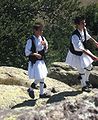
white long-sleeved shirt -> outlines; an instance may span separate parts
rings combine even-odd
[[[80,51],[84,50],[84,47],[82,42],[85,40],[84,33],[85,32],[81,31],[77,30],[80,32],[82,40],[81,38],[81,41],[77,35],[73,35],[72,38],[72,43],[74,47],[74,48],[76,51]],[[88,41],[91,37],[88,33],[86,29],[86,38]]]
[[[36,39],[34,39],[34,43],[36,48],[36,52],[41,51],[44,47],[45,46],[41,44],[42,38],[40,35],[38,38],[36,36],[32,36]],[[28,39],[25,47],[25,55],[28,56],[32,53],[31,49],[32,45],[32,40],[30,39]],[[43,38],[46,43],[46,52],[48,48],[48,43],[44,37]]]

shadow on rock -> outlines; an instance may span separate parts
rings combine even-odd
[[[29,100],[25,101],[22,103],[20,103],[12,107],[11,109],[19,108],[20,107],[31,106],[31,107],[35,105],[36,103],[36,101],[37,99],[33,100]]]
[[[51,98],[47,101],[47,105],[49,103],[59,102],[65,99],[64,97],[71,96],[75,96],[82,93],[82,91],[65,91],[67,92],[62,92],[54,95],[50,97]]]

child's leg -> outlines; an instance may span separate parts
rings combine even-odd
[[[38,89],[37,85],[39,82],[39,80],[33,80],[35,81],[31,84],[31,88]],[[46,88],[47,87],[45,83],[44,84],[44,88]]]
[[[39,80],[33,80],[35,81],[31,84],[31,88],[38,89],[37,86],[37,85],[39,82]]]
[[[40,95],[43,95],[44,93],[44,79],[41,79],[40,82]]]
[[[86,76],[85,72],[86,74],[86,69],[80,68],[78,69],[80,76],[81,74],[81,80],[80,78],[82,89],[82,91],[89,92],[90,92],[90,90],[86,83]]]
[[[42,98],[48,98],[52,95],[50,95],[46,93],[44,93],[44,79],[41,79],[40,82],[40,93],[39,97]]]
[[[90,72],[93,68],[92,64],[90,64],[86,69],[85,67],[86,71],[86,81],[89,81],[89,78]]]
[[[92,64],[90,65],[86,68],[85,67],[86,72],[85,70],[86,78],[86,84],[89,86],[87,87],[92,87],[92,86],[89,81],[89,77],[90,73],[93,68]]]
[[[85,69],[81,68],[78,68],[78,71],[80,75],[81,86],[83,87],[86,86],[86,79],[85,81],[86,78],[85,73]]]
[[[39,80],[34,80],[34,81],[31,85],[29,89],[27,91],[30,97],[34,99],[35,98],[34,91],[33,89],[37,89],[36,85],[38,84]]]

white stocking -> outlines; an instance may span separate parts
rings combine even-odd
[[[41,79],[40,82],[40,95],[44,94],[44,79]]]

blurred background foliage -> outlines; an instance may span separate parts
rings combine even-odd
[[[1,0],[0,3],[0,66],[10,66],[22,68],[27,69],[27,58],[25,57],[24,50],[26,42],[28,37],[32,35],[32,27],[35,22],[38,21],[42,22],[44,26],[44,35],[47,40],[49,44],[49,49],[47,54],[46,55],[46,63],[48,67],[52,62],[57,61],[65,61],[66,55],[68,51],[69,46],[69,42],[71,34],[74,28],[73,21],[74,17],[81,14],[85,15],[87,23],[87,27],[91,35],[95,37],[98,41],[98,4],[92,4],[88,6],[85,7],[81,6],[81,2],[78,0],[47,0]],[[98,52],[91,44],[89,45],[94,54],[98,56]],[[97,61],[94,65],[98,65]]]

